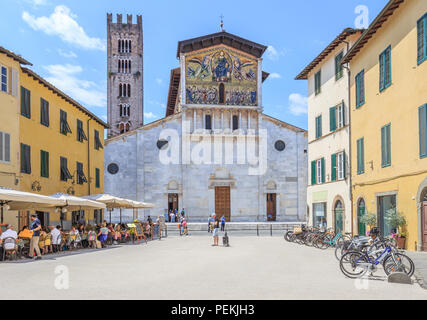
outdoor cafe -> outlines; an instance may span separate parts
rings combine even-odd
[[[45,212],[59,215],[60,219],[58,224],[43,225],[40,231],[39,248],[42,254],[48,254],[71,250],[90,248],[104,248],[109,245],[126,243],[132,241],[132,243],[155,239],[162,236],[158,226],[152,223],[142,223],[138,221],[138,209],[145,208],[154,208],[152,204],[125,199],[105,194],[82,197],[78,197],[60,193],[49,196],[45,196],[21,191],[0,188],[1,227],[0,232],[0,260],[20,258],[29,254],[30,244],[33,233],[27,224],[15,231],[15,225],[4,222],[8,215],[15,215],[23,210],[38,212]],[[135,220],[126,224],[122,223],[116,224],[111,223],[111,213],[112,209],[133,209]],[[86,211],[100,212],[101,219],[97,220],[81,219],[77,222],[67,219],[67,214],[76,212],[81,213]],[[110,214],[110,224],[105,220],[101,222],[103,210],[108,210]],[[10,238],[5,235],[12,235]]]

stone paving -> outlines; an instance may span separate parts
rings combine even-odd
[[[174,237],[139,245],[132,245],[63,256],[49,256],[40,261],[21,263],[1,263],[0,268],[0,277],[2,285],[0,292],[0,299],[185,299],[206,300],[227,299],[396,299],[400,300],[427,299],[427,292],[416,283],[412,285],[389,284],[381,272],[372,280],[348,280],[341,272],[332,250],[322,251],[316,249],[285,242],[283,237],[230,236],[231,248],[211,247],[212,237],[204,236]]]

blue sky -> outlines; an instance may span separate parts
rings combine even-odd
[[[371,22],[388,1],[384,0],[307,0],[301,1],[279,0],[249,1],[237,0],[219,0],[212,2],[189,0],[174,1],[170,0],[84,0],[0,0],[0,27],[2,31],[0,45],[22,56],[34,64],[33,70],[50,81],[59,88],[80,102],[98,116],[106,120],[106,13],[142,14],[144,33],[144,57],[145,123],[151,122],[164,116],[168,90],[170,69],[177,67],[176,50],[178,41],[218,32],[220,17],[223,13],[226,31],[270,47],[264,56],[263,70],[273,74],[263,85],[263,97],[264,113],[303,128],[307,129],[306,101],[307,81],[295,81],[295,76],[312,60],[346,27],[354,27],[356,17],[355,8],[364,4],[369,10],[369,18]]]

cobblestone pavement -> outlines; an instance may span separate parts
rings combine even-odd
[[[0,292],[0,299],[196,299],[374,299],[427,299],[427,290],[422,289],[418,284],[411,285],[389,284],[379,271],[374,279],[352,280],[344,277],[332,250],[323,251],[285,242],[283,237],[269,237],[239,236],[230,238],[231,248],[211,247],[212,239],[207,236],[191,236],[189,237],[170,237],[161,241],[153,241],[148,244],[132,245],[65,256],[47,256],[44,260],[25,263],[1,263],[0,268],[0,277],[2,285]]]

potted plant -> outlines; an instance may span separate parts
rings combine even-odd
[[[400,249],[404,249],[406,244],[406,235],[403,231],[406,225],[406,220],[403,214],[402,213],[397,211],[395,207],[391,209],[387,210],[385,215],[384,218],[390,227],[397,230],[398,237],[397,238],[397,247]]]
[[[377,214],[368,212],[360,218],[360,222],[368,226],[369,230],[367,231],[367,235],[369,235],[369,231],[373,228],[377,226]]]

